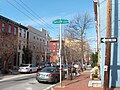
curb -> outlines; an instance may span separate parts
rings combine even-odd
[[[52,86],[48,87],[45,89],[43,90],[54,90],[54,88],[56,84],[53,84],[55,85],[50,85]]]

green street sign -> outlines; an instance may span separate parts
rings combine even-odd
[[[53,23],[54,24],[66,24],[70,22],[66,19],[56,19],[58,20],[54,20]]]

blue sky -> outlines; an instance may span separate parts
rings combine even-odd
[[[94,20],[94,15],[93,0],[0,0],[0,14],[12,20],[22,24],[26,26],[29,25],[30,25],[37,29],[44,28],[49,31],[50,35],[51,36],[55,38],[59,35],[59,25],[53,24],[52,25],[52,21],[61,18],[66,19],[70,20],[69,21],[73,19],[75,15],[80,14],[84,14],[82,13],[88,12]],[[96,35],[94,23],[93,22],[93,27],[88,30],[87,31],[86,37],[90,39],[94,40],[96,39]],[[95,46],[95,41],[93,45],[91,43],[91,47],[94,48]],[[64,30],[64,24],[62,29]]]

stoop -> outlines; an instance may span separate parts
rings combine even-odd
[[[101,87],[101,80],[90,80],[88,83],[88,87]]]

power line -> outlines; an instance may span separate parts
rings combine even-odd
[[[45,22],[45,20],[44,20],[35,12],[29,7],[21,0],[18,0],[23,4],[25,4],[23,5],[29,9],[29,10],[35,14],[36,14],[37,17],[41,19],[40,20],[44,22],[45,23],[47,24],[45,25],[47,25],[53,29],[54,29],[54,28]]]
[[[31,19],[33,21],[41,26],[40,24],[30,17],[21,10],[19,9],[13,4],[7,0],[7,2],[19,11],[27,17]]]
[[[23,12],[23,11],[18,8],[8,0],[7,1],[7,2],[19,11],[27,17],[39,25],[42,26],[42,25],[37,22],[28,15]],[[55,32],[52,33],[57,34]],[[23,7],[23,6],[22,5],[22,7]],[[26,10],[26,9],[25,8],[25,10]],[[27,11],[28,13],[28,10]]]
[[[40,17],[31,9],[24,3],[20,0],[22,2],[22,4],[24,4],[24,6],[22,6],[19,2],[16,1],[16,0],[14,0],[17,4],[19,4],[23,9],[25,9],[29,14],[31,14],[34,18],[39,19],[44,23],[47,23]],[[45,24],[45,26],[47,26],[48,28],[55,29],[53,27],[48,27],[48,24]],[[57,34],[55,32],[52,31],[52,33]],[[26,6],[27,7],[27,9],[24,6]],[[34,13],[33,15],[32,13]],[[29,10],[31,10],[29,11]],[[31,13],[31,12],[33,12]],[[31,11],[31,12],[30,12]]]
[[[14,1],[19,5],[31,15],[38,20],[39,18],[34,15],[36,14],[33,14],[27,9],[25,7],[15,0]]]

